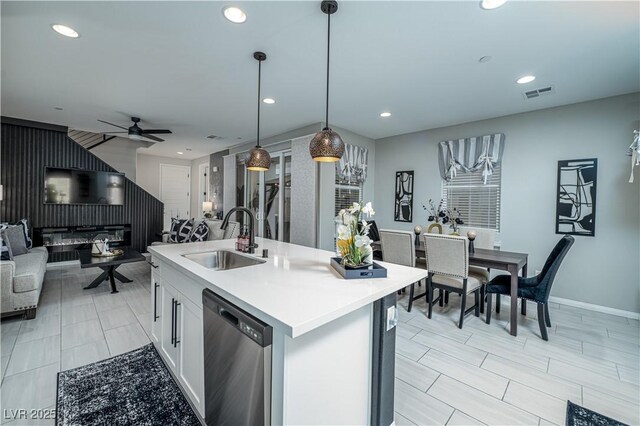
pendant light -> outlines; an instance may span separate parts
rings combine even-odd
[[[271,162],[270,154],[260,146],[260,114],[261,98],[260,100],[261,92],[261,65],[262,61],[266,60],[266,54],[262,52],[254,52],[253,57],[257,60],[259,65],[258,70],[258,101],[257,124],[257,133],[256,146],[249,152],[249,156],[246,162],[246,169],[252,171],[265,171],[269,170]]]
[[[326,86],[326,106],[325,127],[312,138],[309,147],[310,153],[314,161],[321,162],[334,162],[339,161],[343,154],[345,149],[345,145],[340,136],[329,127],[328,117],[329,111],[329,78],[330,40],[330,16],[337,11],[338,7],[337,1],[330,0],[326,0],[321,3],[321,11],[326,14],[328,19],[327,44],[327,63]]]

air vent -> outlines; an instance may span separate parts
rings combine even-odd
[[[218,136],[211,134],[213,135],[208,135],[207,138],[210,139],[214,139],[218,138]]]
[[[541,88],[523,92],[523,96],[527,99],[531,99],[543,96],[551,95],[555,93],[555,90],[553,86],[549,86],[547,87]]]

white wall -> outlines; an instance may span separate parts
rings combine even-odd
[[[438,141],[502,132],[506,137],[502,169],[501,241],[503,250],[529,253],[529,275],[541,269],[547,256],[561,235],[555,235],[557,160],[598,157],[596,224],[596,237],[575,237],[576,241],[559,272],[552,289],[553,296],[640,313],[640,176],[636,170],[636,182],[629,185],[630,158],[625,155],[640,117],[640,93],[583,103],[469,123],[387,138],[376,141],[375,193],[377,218],[380,227],[411,230],[416,224],[426,224],[426,216],[420,204],[430,198],[439,199],[441,186],[437,158]],[[414,223],[393,222],[395,173],[399,170],[415,170],[414,201]]]
[[[136,183],[136,164],[137,150],[142,147],[140,141],[133,141],[126,138],[117,137],[92,149],[89,151],[118,171],[125,174],[127,178]]]
[[[137,158],[137,184],[151,194],[160,200],[160,164],[166,164],[186,166],[191,167],[191,160],[175,158],[145,155],[138,153]]]

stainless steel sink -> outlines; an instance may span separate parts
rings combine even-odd
[[[227,250],[216,250],[218,251],[205,252],[181,255],[182,256],[203,266],[213,270],[227,270],[265,263],[265,260],[248,256]]]

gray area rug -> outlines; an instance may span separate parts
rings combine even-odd
[[[571,402],[572,401],[567,401],[567,405],[566,426],[627,426],[625,424],[591,410],[585,408]]]
[[[136,350],[108,359],[77,368],[58,373],[58,379],[56,421],[56,425],[167,425],[200,426],[199,421],[160,358],[152,343]]]

